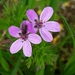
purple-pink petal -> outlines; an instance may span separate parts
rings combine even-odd
[[[35,18],[37,20],[38,20],[38,16],[34,10],[30,9],[31,10],[27,10],[26,14],[29,20],[34,23]]]
[[[53,11],[52,7],[45,7],[41,13],[40,17],[40,21],[41,19],[44,23],[44,21],[48,21],[51,17],[53,13]]]
[[[36,34],[30,34],[28,35],[28,39],[31,43],[36,44],[42,43],[40,42],[42,41],[40,36]]]
[[[29,21],[27,20],[25,20],[23,21],[22,22],[20,25],[21,30],[23,26],[24,28],[26,24],[28,27]]]
[[[28,26],[28,32],[32,33],[36,33],[36,31],[32,23],[29,23]]]
[[[58,22],[52,21],[47,22],[45,23],[45,27],[48,31],[55,32],[59,32],[60,30],[60,24]]]
[[[10,48],[10,52],[13,54],[18,52],[23,46],[22,39],[19,39],[17,40],[12,44]]]
[[[44,41],[45,40],[47,42],[51,42],[53,39],[52,34],[43,27],[44,28],[40,28],[39,30],[40,34]]]
[[[17,33],[21,32],[20,28],[19,28],[15,26],[10,26],[8,30],[9,34],[14,37],[18,38],[19,36],[19,34]]]
[[[22,22],[20,26],[21,30],[23,26],[24,28],[25,26],[26,24],[27,26],[27,32],[32,33],[36,33],[35,29],[34,28],[32,23],[27,20],[26,20],[22,21]]]
[[[27,39],[25,42],[24,40],[23,51],[23,52],[26,57],[30,57],[32,54],[32,48],[30,43]]]

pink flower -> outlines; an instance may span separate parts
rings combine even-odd
[[[33,43],[33,44],[39,44],[41,42],[41,39],[39,35],[35,34],[34,30],[30,22],[26,20],[26,21],[24,21],[21,23],[20,28],[17,27],[15,26],[10,26],[8,30],[9,31],[9,33],[12,36],[19,39],[17,40],[11,46],[10,48],[10,51],[12,54],[17,53],[23,47],[23,52],[26,57],[30,57],[32,55],[32,47],[31,47],[31,43]],[[30,42],[32,42],[30,43]]]
[[[26,12],[26,14],[28,18],[32,23],[34,28],[35,28],[35,31],[39,30],[39,32],[42,38],[47,42],[51,42],[53,39],[52,34],[48,31],[55,32],[59,32],[60,30],[60,26],[58,22],[52,21],[48,21],[51,17],[53,13],[53,9],[51,7],[48,7],[44,8],[44,9],[41,13],[40,17],[38,20],[38,16],[35,11],[31,9]]]

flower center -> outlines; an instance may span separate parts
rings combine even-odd
[[[41,21],[37,21],[35,18],[34,22],[35,20],[35,24],[34,28],[41,28],[43,25],[42,19]]]
[[[23,32],[19,33],[21,39],[22,38],[25,42],[28,37],[28,33],[27,32],[28,28],[27,25],[22,25],[21,29],[22,31]]]
[[[28,34],[25,34],[19,33],[21,39],[22,38],[25,42],[28,37]]]

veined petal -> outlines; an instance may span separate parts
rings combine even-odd
[[[42,41],[40,36],[36,34],[29,34],[28,36],[28,40],[32,43],[34,44],[38,44]]]
[[[26,20],[22,21],[22,22],[20,26],[21,29],[25,27],[26,24],[27,26],[27,32],[34,33],[35,33],[35,30],[32,23],[27,20]]]
[[[33,29],[34,27],[34,32],[37,33],[38,32],[38,28],[35,28],[35,25],[37,24],[33,23],[32,22]]]
[[[31,10],[27,10],[26,14],[29,20],[34,23],[35,18],[37,20],[38,20],[38,16],[34,10],[30,9]]]
[[[21,30],[23,27],[25,27],[26,24],[28,27],[29,21],[27,20],[25,20],[23,21],[22,22],[20,25]]]
[[[19,37],[19,34],[17,34],[21,31],[20,28],[19,28],[15,26],[10,26],[8,30],[10,35],[17,38]]]
[[[44,28],[40,28],[39,31],[42,38],[47,42],[51,42],[53,39],[52,34],[49,32],[43,27]]]
[[[32,23],[29,23],[28,26],[28,32],[32,33],[36,33],[36,31]]]
[[[44,21],[48,21],[51,17],[53,13],[53,11],[52,7],[47,7],[45,8],[44,8],[42,12],[41,11],[40,20],[42,20],[44,23]]]
[[[52,21],[47,22],[45,24],[45,28],[49,31],[55,32],[59,32],[60,30],[60,26],[58,22]]]
[[[25,42],[24,40],[23,51],[23,52],[26,57],[30,57],[32,54],[32,48],[30,43],[27,39]]]
[[[13,54],[16,53],[22,48],[23,44],[22,39],[19,39],[17,40],[12,44],[10,48],[10,52]]]

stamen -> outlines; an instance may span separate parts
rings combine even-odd
[[[35,22],[38,22],[37,19],[34,19]]]
[[[25,34],[19,33],[20,37],[21,38],[25,41],[28,37],[28,34]]]
[[[41,28],[43,23],[41,19],[41,21],[38,21],[35,19],[34,18],[35,24],[34,28]]]
[[[35,25],[34,28],[37,28],[37,25]]]
[[[27,25],[22,25],[22,34],[26,34],[27,33],[28,27]]]

